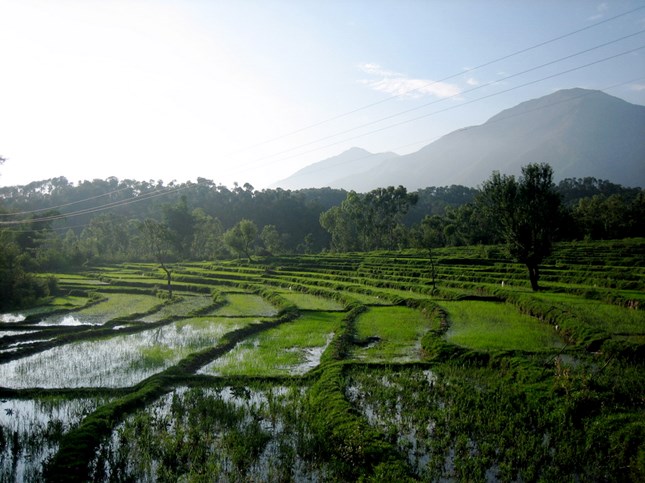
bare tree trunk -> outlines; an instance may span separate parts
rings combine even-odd
[[[169,298],[172,299],[173,295],[172,289],[171,278],[171,270],[169,270],[162,262],[161,264],[161,268],[165,271],[167,279],[167,289],[169,294]]]
[[[527,263],[527,265],[531,287],[533,291],[539,291],[539,287],[538,283],[539,277],[539,268],[537,264]]]
[[[429,258],[431,266],[431,274],[432,292],[433,296],[437,291],[436,286],[436,270],[435,263],[433,255],[432,248],[428,248],[429,254]]]

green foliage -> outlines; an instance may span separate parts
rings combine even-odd
[[[284,244],[284,238],[278,231],[275,225],[265,225],[260,235],[260,238],[265,248],[270,254],[274,255],[278,255],[282,253]]]
[[[258,234],[258,229],[254,222],[247,219],[242,219],[234,227],[226,231],[223,236],[224,243],[232,250],[237,253],[239,258],[243,255],[247,257],[249,261],[252,261],[251,255],[252,255]]]
[[[0,310],[6,311],[15,308],[20,308],[35,304],[38,300],[56,292],[56,284],[55,277],[50,277],[45,280],[39,278],[28,272],[26,268],[27,259],[25,254],[22,254],[19,246],[8,232],[0,229]]]
[[[356,348],[353,352],[353,356],[360,360],[384,362],[388,361],[393,362],[414,361],[420,359],[419,346],[420,340],[427,331],[438,328],[432,319],[428,318],[420,311],[411,308],[410,307],[372,307],[360,315],[355,322],[355,335],[357,343],[366,344],[365,348]]]
[[[339,251],[352,251],[356,250],[365,251],[380,249],[395,249],[403,242],[403,230],[402,219],[411,206],[415,204],[418,198],[416,194],[408,194],[406,189],[402,185],[397,188],[392,187],[380,188],[363,195],[354,192],[350,192],[340,206],[331,208],[320,216],[320,224],[332,235],[332,248]]]
[[[472,301],[462,301],[458,302],[441,302],[442,307],[446,310],[450,327],[446,334],[447,340],[451,343],[464,347],[481,350],[511,350],[546,351],[563,346],[564,342],[560,339],[552,326],[537,319],[520,313],[504,303]]]
[[[553,183],[553,171],[548,164],[530,164],[522,168],[522,176],[517,181],[514,176],[501,175],[497,171],[483,184],[481,193],[477,202],[482,206],[484,211],[499,228],[505,240],[510,253],[517,261],[523,263],[527,266],[532,289],[538,291],[539,272],[538,267],[551,252],[553,239],[560,207],[560,200]]]
[[[523,280],[523,267],[506,259],[500,246],[436,248],[437,290],[433,290],[426,250],[274,257],[270,261],[174,264],[179,299],[164,306],[148,294],[164,280],[156,264],[134,263],[57,276],[60,293],[94,293],[107,300],[79,311],[81,300],[60,298],[35,311],[25,311],[26,320],[3,324],[0,345],[5,388],[0,388],[2,398],[31,398],[54,394],[70,399],[97,394],[110,396],[71,428],[52,425],[50,433],[60,444],[43,476],[49,480],[160,480],[285,481],[299,479],[326,481],[487,480],[516,481],[642,481],[645,455],[642,399],[644,347],[642,336],[643,240],[557,244],[542,266],[543,290],[534,294]],[[93,374],[137,341],[136,360],[127,370],[142,371],[109,387],[66,388],[55,377],[69,377],[68,363],[76,365],[82,374]],[[67,316],[109,319],[101,326],[43,327],[38,322]],[[368,363],[352,358],[376,334],[383,350]],[[420,343],[423,358],[401,363],[392,358]],[[566,339],[565,347],[538,338],[544,332]],[[225,301],[235,310],[227,317],[218,315]],[[215,378],[205,369],[218,364],[225,369]],[[46,368],[27,365],[52,355]],[[25,370],[17,380],[11,375],[18,364]],[[471,338],[459,346],[454,337],[461,334]],[[89,371],[86,364],[92,357],[99,362]],[[2,436],[0,446],[10,444],[11,436]],[[39,478],[38,462],[29,472]],[[4,351],[18,341],[17,352]],[[33,374],[46,382],[31,383]]]

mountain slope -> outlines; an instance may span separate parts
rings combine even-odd
[[[645,106],[634,105],[599,91],[579,89],[567,89],[536,99],[525,102],[499,113],[483,124],[455,131],[414,153],[386,160],[379,165],[361,173],[347,173],[335,179],[346,188],[365,191],[378,187],[401,184],[412,190],[430,186],[445,186],[453,184],[476,186],[489,177],[494,169],[506,174],[519,174],[523,165],[536,162],[548,162],[554,169],[556,180],[572,177],[595,177],[628,186],[645,186]]]
[[[338,155],[310,165],[298,171],[286,179],[277,182],[270,187],[279,187],[285,189],[315,188],[328,187],[350,189],[357,190],[354,186],[357,182],[354,177],[375,168],[383,163],[397,158],[398,154],[390,152],[374,154],[360,148],[354,147]]]

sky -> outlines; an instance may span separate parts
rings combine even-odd
[[[19,185],[64,175],[71,182],[109,178],[186,182],[202,177],[227,186],[249,183],[260,190],[308,165],[357,146],[372,152],[412,153],[455,129],[482,123],[500,111],[560,89],[578,87],[601,90],[632,103],[645,105],[645,1],[521,0],[96,0],[0,0],[0,155],[7,160],[0,167],[0,186]]]

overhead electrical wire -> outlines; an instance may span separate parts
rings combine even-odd
[[[645,8],[645,6],[641,6],[616,15],[584,27],[558,36],[489,61],[483,63],[471,68],[449,75],[438,80],[434,80],[422,85],[385,98],[337,115],[278,136],[237,150],[227,154],[232,155],[271,143],[328,123],[348,116],[403,96],[451,79],[473,72],[477,70],[525,53],[594,28],[617,19],[636,12]]]
[[[424,118],[477,102],[546,80],[594,65],[643,49],[645,45],[625,51],[553,74],[516,86],[453,106],[409,119],[332,143],[286,157],[280,159],[284,160],[313,152],[342,143],[415,121]],[[0,226],[9,226],[30,223],[54,221],[97,212],[134,203],[169,194],[188,188],[188,186],[181,187],[164,191],[160,193],[143,195],[133,199],[117,201],[96,207],[63,214],[46,217],[29,219],[6,221],[0,221]],[[528,70],[529,71],[581,54],[577,53],[542,65]],[[585,52],[601,47],[600,46],[584,51]],[[520,74],[514,74],[508,78],[516,76]],[[493,84],[501,81],[497,80]]]
[[[348,138],[321,146],[307,151],[294,154],[272,162],[282,161],[314,152],[346,142],[412,122],[441,113],[459,108],[486,99],[524,87],[569,73],[625,55],[644,49],[645,45],[626,51],[621,52],[598,60],[547,76],[516,86],[453,106],[409,119]]]
[[[180,186],[180,187],[154,194],[142,195],[135,198],[113,202],[103,205],[78,211],[45,217],[28,219],[5,221],[0,221],[0,226],[5,226],[18,225],[28,223],[49,222],[97,212],[109,209],[123,206],[155,198],[162,196],[179,192],[188,188],[188,186]]]
[[[507,120],[510,118],[521,116],[537,111],[549,108],[561,104],[585,97],[593,93],[589,91],[585,91],[575,96],[554,102],[531,109],[506,117],[496,120],[490,120],[485,124],[490,124]],[[642,81],[645,77],[638,77],[596,90],[604,92],[634,82]],[[400,149],[414,145],[421,144],[427,144],[437,140],[444,136],[441,136],[430,139],[426,139],[395,147],[394,149]],[[90,225],[88,222],[84,224],[52,228],[59,231],[86,227]],[[339,166],[347,163],[340,163],[333,165],[311,169],[308,174],[318,171],[324,171],[330,167]],[[3,232],[18,233],[23,233],[32,231],[27,229],[23,230],[4,229]],[[350,162],[351,163],[369,158],[372,155],[366,155],[355,159]],[[478,127],[478,125],[461,129],[466,130]],[[27,219],[20,222],[22,223],[35,221]],[[129,202],[140,201],[144,200],[132,200]],[[162,194],[170,194],[170,192],[165,192]],[[180,187],[183,189],[189,188],[187,187]],[[178,188],[174,191],[178,191],[180,188]],[[105,209],[113,207],[110,206]]]
[[[125,187],[117,190],[102,194],[76,201],[54,206],[51,207],[33,210],[17,212],[5,213],[0,213],[0,216],[16,216],[36,213],[44,211],[49,211],[73,205],[82,203],[103,197],[112,195],[131,188],[132,187]]]
[[[260,161],[282,155],[325,140],[329,139],[400,116],[451,99],[457,98],[461,96],[510,79],[584,54],[638,35],[645,33],[645,29],[595,46],[539,65],[495,80],[449,96],[439,99],[381,118],[332,134],[295,146],[279,152],[258,158],[248,164],[254,164]]]
[[[595,91],[585,91],[578,95],[544,105],[515,114],[510,116],[495,120],[490,120],[486,121],[486,125],[504,121],[510,118],[521,116],[537,111],[555,106],[560,104],[569,102],[592,94]],[[341,162],[324,166],[315,167],[311,166],[307,174],[324,171],[331,168],[356,162],[370,158],[372,154],[358,157],[348,162]],[[427,145],[445,136],[445,134],[428,139],[421,140],[394,147],[393,150],[394,151],[416,145]],[[604,92],[627,84],[640,81],[645,80],[645,77],[637,77],[610,86],[594,90]],[[459,132],[476,128],[481,126],[470,126],[459,130]]]
[[[237,152],[278,140],[344,117],[427,87],[471,72],[588,30],[643,9],[645,6],[641,6],[576,30],[539,43],[440,79],[335,116],[238,151]],[[401,112],[296,146],[287,150],[260,158],[246,164],[255,164],[259,161],[271,158],[344,134],[447,100],[527,73],[589,52],[643,33],[643,30],[578,52],[476,87],[452,96],[430,102]],[[372,134],[479,101],[599,63],[642,49],[645,46],[610,56],[517,86],[454,106],[393,124],[303,152],[280,158],[277,162],[313,152],[345,142]],[[101,206],[48,217],[0,222],[2,226],[57,220],[105,210],[176,192],[187,187],[182,187],[172,190],[167,190],[157,194],[147,193],[136,198],[109,203]],[[41,212],[81,203],[113,194],[130,188],[126,187],[112,192],[85,199],[44,209],[4,214],[0,216],[14,216]]]
[[[644,33],[645,29],[640,31],[558,59],[475,87],[451,96],[437,100],[373,121],[302,144],[277,153],[259,158],[242,165],[257,165],[259,161],[269,159],[284,154],[357,130],[428,106],[478,90],[550,65],[560,62],[622,40]],[[287,156],[283,156],[269,164],[290,159],[330,147],[371,134],[427,117],[438,113],[447,111],[504,93],[539,82],[619,57],[642,49],[644,46],[636,48],[607,57],[520,85],[506,90],[469,101],[437,111],[393,124],[352,137]]]

